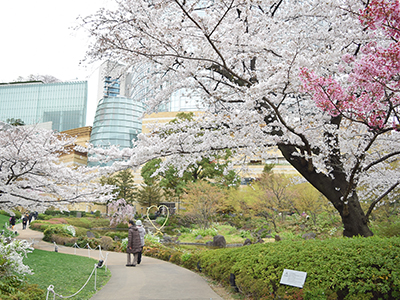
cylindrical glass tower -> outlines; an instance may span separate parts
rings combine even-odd
[[[132,147],[132,140],[135,139],[142,129],[142,123],[141,118],[144,111],[143,104],[140,102],[136,102],[129,98],[117,96],[118,97],[105,97],[99,101],[96,112],[93,125],[90,141],[94,146],[101,146],[106,147],[110,145],[119,145],[121,148]]]

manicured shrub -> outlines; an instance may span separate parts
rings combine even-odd
[[[45,295],[45,291],[38,288],[37,284],[29,284],[20,280],[14,276],[2,278],[0,282],[0,299],[5,300],[42,300]]]
[[[61,236],[66,237],[73,237],[74,235],[73,233],[76,231],[72,230],[71,231],[70,225],[62,224],[54,224],[46,227],[47,228],[43,231],[44,235],[43,241],[44,240],[49,242],[53,242],[53,235]]]
[[[90,248],[94,249],[98,246],[100,245],[100,239],[84,237],[79,237],[77,241],[76,240],[77,245],[81,248],[87,248],[87,246],[88,244]]]
[[[17,210],[13,210],[14,215],[15,213],[16,220],[17,220],[21,219],[22,215],[22,213],[21,212]]]
[[[382,237],[389,237],[400,236],[400,220],[396,220],[398,219],[395,220],[390,222],[383,222],[374,226],[374,233],[379,236]]]
[[[87,235],[87,233],[88,229],[86,228],[74,226],[76,233],[76,237],[83,237],[81,236],[86,237]]]
[[[118,228],[129,228],[128,224],[126,223],[120,223],[115,227]]]
[[[117,237],[121,240],[128,237],[128,232],[126,231],[108,231],[110,232],[106,232],[104,235],[112,238],[113,240],[116,236]]]
[[[48,224],[46,224],[38,220],[39,221],[35,221],[31,222],[30,227],[30,229],[34,230],[43,231],[50,225]]]
[[[42,214],[38,214],[37,220],[49,220],[53,218],[55,217],[51,215]]]
[[[275,297],[277,293],[281,294],[292,293],[293,287],[281,286],[279,282],[284,268],[307,272],[307,279],[303,289],[305,299],[356,299],[398,299],[400,295],[400,238],[385,239],[385,238],[372,237],[370,238],[363,238],[298,241],[282,241],[278,243],[257,244],[235,249],[225,249],[201,252],[201,264],[206,273],[215,279],[227,282],[230,274],[235,274],[237,286],[245,293],[257,299],[270,295]]]
[[[81,216],[82,217],[86,217],[87,215],[88,214],[84,211],[70,211],[69,214],[70,217],[76,217],[78,212],[80,212]]]
[[[78,239],[79,238],[74,237],[70,237],[62,236],[55,234],[54,233],[50,239],[58,245],[64,245],[70,247],[71,247],[75,244]]]
[[[91,220],[92,219],[86,218],[68,218],[67,220],[68,224],[78,227],[80,227],[88,229],[92,227]]]
[[[101,237],[100,241],[100,245],[102,249],[107,250],[113,250],[114,246],[113,245],[113,240],[112,238],[107,236],[102,236],[104,237]]]

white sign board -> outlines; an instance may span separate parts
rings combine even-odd
[[[306,272],[290,270],[288,269],[284,269],[281,279],[280,284],[288,285],[296,287],[303,288],[303,286],[305,282],[307,274]]]

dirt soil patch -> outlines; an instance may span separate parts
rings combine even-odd
[[[48,219],[48,223],[53,224],[68,224],[68,222],[63,218],[54,218],[49,220]]]

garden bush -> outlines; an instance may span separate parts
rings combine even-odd
[[[51,215],[42,214],[38,214],[37,219],[38,220],[49,220],[55,217]]]
[[[87,218],[68,218],[67,220],[68,224],[78,227],[80,227],[88,229],[95,226],[92,226],[91,219]]]
[[[77,242],[78,238],[74,237],[70,237],[62,236],[55,234],[53,234],[50,239],[58,245],[64,245],[70,247],[75,246],[73,245]]]
[[[82,213],[81,214],[81,217],[84,217],[88,214],[84,211],[68,211],[50,210],[46,210],[44,213],[44,215],[55,217],[53,216],[69,216],[76,217],[78,212]]]
[[[129,227],[127,223],[120,223],[115,227],[118,228],[123,228],[126,229],[124,228],[128,229]]]
[[[102,249],[107,250],[113,250],[114,248],[113,244],[113,240],[112,238],[107,236],[102,236],[104,237],[101,237],[100,241],[100,245]]]
[[[3,278],[0,282],[0,299],[5,300],[42,300],[45,293],[45,290],[39,289],[37,284],[29,284],[20,280],[14,276]]]
[[[96,238],[81,237],[80,236],[76,242],[77,244],[80,248],[86,248],[88,244],[90,248],[94,249],[100,245],[101,243],[100,239]]]
[[[389,237],[400,236],[400,219],[393,217],[391,218],[390,218],[384,222],[373,222],[372,229],[375,235],[377,235],[383,237]]]
[[[104,235],[112,238],[113,240],[116,237],[121,240],[128,237],[128,232],[126,231],[109,231],[104,234]]]
[[[107,219],[103,219],[99,218],[87,217],[78,218],[68,217],[69,218],[64,218],[64,219],[67,223],[76,227],[87,228],[85,229],[95,228],[99,228],[108,227],[110,223],[111,222]],[[53,218],[55,217],[50,217]]]
[[[230,273],[235,274],[236,282],[242,292],[250,294],[257,299],[274,299],[277,293],[295,293],[296,289],[279,285],[283,268],[307,272],[307,279],[303,289],[305,299],[347,299],[400,299],[400,238],[387,239],[376,237],[366,238],[339,239],[298,241],[282,241],[278,243],[257,244],[235,249],[225,249],[201,253],[201,264],[206,273],[218,280],[228,280]]]
[[[257,244],[236,248],[230,248],[204,251],[200,250],[189,252],[185,250],[168,248],[158,243],[146,242],[144,249],[145,255],[172,262],[195,271],[200,267],[208,276],[228,286],[231,273],[235,275],[235,282],[241,292],[253,299],[288,299],[331,300],[335,299],[356,300],[389,299],[388,300],[400,299],[400,238],[386,238],[372,237],[370,238],[334,238],[327,240],[289,241],[283,241],[275,243]],[[303,289],[279,284],[284,269],[289,269],[307,272],[307,278]]]
[[[193,223],[192,219],[185,215],[181,214],[175,214],[171,216],[170,216],[168,221],[168,225],[174,228],[181,227],[186,227],[191,228],[193,224]]]
[[[87,228],[79,227],[74,226],[76,231],[76,237],[87,236],[87,232],[88,230]]]
[[[49,242],[53,242],[53,235],[68,237],[73,237],[75,231],[71,231],[70,227],[68,225],[62,224],[52,224],[54,225],[50,225],[43,231],[44,235],[44,238],[42,239]],[[74,227],[72,226],[71,226],[72,228]]]

